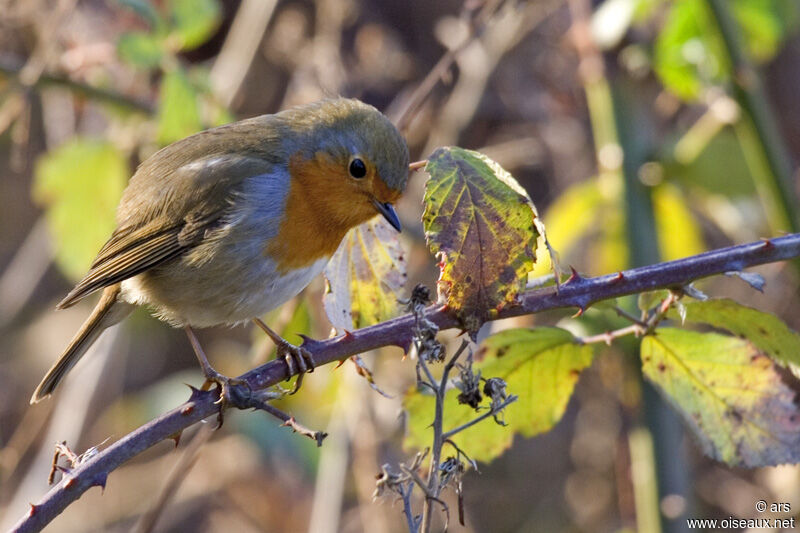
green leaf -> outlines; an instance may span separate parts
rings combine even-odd
[[[704,323],[746,338],[762,351],[781,364],[800,366],[800,336],[774,315],[745,306],[729,299],[711,299],[703,301],[683,300],[686,311],[686,323]],[[673,318],[677,317],[676,310],[670,310],[669,316]]]
[[[549,431],[562,417],[581,371],[592,363],[593,347],[578,344],[568,331],[556,328],[506,330],[487,338],[481,346],[479,353],[484,358],[473,366],[484,378],[499,377],[506,381],[508,393],[517,395],[520,399],[506,407],[502,415],[508,426],[498,425],[490,418],[454,436],[453,440],[471,457],[482,462],[488,462],[498,456],[512,444],[514,434],[519,433],[528,437]],[[417,393],[406,396],[405,405],[409,413],[408,433],[404,443],[406,447],[420,449],[432,444],[433,396]],[[488,408],[488,400],[484,401],[483,410],[478,412],[465,405],[457,404],[458,390],[451,390],[446,397],[444,408],[444,432],[476,418]]]
[[[36,203],[45,207],[48,224],[53,237],[57,264],[68,277],[74,280],[80,279],[100,248],[115,228],[115,211],[128,177],[128,167],[124,156],[110,142],[77,138],[48,153],[37,161],[33,189],[33,196]]]
[[[179,39],[181,49],[186,50],[194,49],[208,40],[219,25],[221,13],[221,9],[217,0],[170,0],[170,13],[174,27],[172,35]]]
[[[430,175],[424,199],[423,224],[429,247],[441,259],[438,289],[445,295],[448,306],[459,318],[463,326],[471,332],[477,331],[483,322],[514,301],[533,266],[539,232],[536,225],[538,214],[528,195],[511,176],[496,163],[479,153],[455,147],[438,148],[429,158],[425,169]]]
[[[731,465],[752,467],[800,462],[800,416],[793,392],[770,359],[751,343],[743,339],[712,333],[700,333],[670,328],[659,328],[656,334],[643,338],[641,349],[643,372],[678,410],[696,434],[706,455]]]
[[[184,138],[201,130],[202,126],[196,92],[183,70],[178,69],[166,73],[162,82],[159,101],[157,141],[161,144],[165,145]]]
[[[323,300],[325,311],[332,324],[338,331],[351,330],[381,322],[400,314],[399,295],[407,279],[405,256],[396,231],[383,217],[377,216],[348,232],[326,267],[324,273],[328,283]]]
[[[704,0],[683,0],[673,3],[663,27],[656,40],[654,47],[654,69],[664,85],[678,96],[687,100],[694,100],[700,97],[701,91],[707,83],[718,82],[727,77],[730,68],[722,58],[720,40],[713,32],[713,23]]]
[[[703,0],[682,0],[673,2],[665,24],[656,40],[654,52],[655,69],[665,86],[680,97],[689,100],[696,100],[705,86],[721,83],[729,79],[731,72],[729,61],[718,33],[718,29]],[[792,27],[797,23],[799,9],[795,0],[728,0],[735,18],[742,31],[747,52],[756,60],[766,61],[775,55]]]
[[[759,61],[765,61],[773,57],[778,51],[788,31],[790,22],[797,20],[798,8],[796,0],[737,0],[731,4],[733,13],[743,32],[748,52],[755,59]]]
[[[135,66],[145,68],[152,68],[158,66],[162,58],[163,54],[162,50],[163,44],[161,39],[151,34],[142,32],[133,32],[123,34],[120,38],[117,44],[117,50],[121,59]]]

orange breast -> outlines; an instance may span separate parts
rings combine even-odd
[[[352,191],[343,186],[346,171],[343,165],[336,163],[324,153],[318,153],[311,159],[306,160],[295,156],[290,162],[291,181],[286,203],[286,212],[278,233],[267,245],[264,253],[277,262],[279,272],[306,267],[323,257],[330,257],[335,251],[348,230],[371,216],[369,212],[360,214],[360,202],[354,201]]]

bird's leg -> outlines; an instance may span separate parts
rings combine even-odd
[[[278,358],[283,358],[287,365],[290,376],[297,373],[298,377],[294,387],[290,394],[293,394],[299,390],[304,374],[313,371],[315,366],[312,355],[309,351],[302,347],[293,345],[284,339],[258,318],[254,318],[253,322],[268,335],[275,344],[277,348],[277,354]]]
[[[221,424],[222,410],[226,404],[237,406],[240,402],[231,396],[231,388],[236,386],[247,385],[245,381],[228,377],[220,373],[213,368],[209,362],[194,332],[190,326],[185,326],[185,330],[204,374],[206,381],[203,386],[203,390],[207,390],[212,383],[216,383],[220,389],[220,398],[218,401],[220,404],[220,426]]]

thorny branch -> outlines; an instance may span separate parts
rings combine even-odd
[[[800,257],[800,234],[791,234],[782,237],[719,249],[674,261],[661,263],[594,278],[574,277],[557,291],[554,286],[529,290],[520,295],[518,305],[505,308],[497,314],[497,319],[534,313],[551,309],[576,307],[583,311],[596,302],[627,295],[664,288],[679,288],[695,280],[728,272],[739,271],[748,267]],[[103,485],[109,473],[136,455],[198,422],[217,413],[217,390],[197,392],[189,401],[140,427],[77,466],[22,517],[16,525],[16,531],[39,531],[91,487]],[[398,346],[406,350],[411,345],[414,315],[407,315],[324,341],[305,340],[302,346],[312,352],[318,366],[345,359],[352,355],[386,346]],[[261,390],[279,383],[289,377],[284,361],[272,361],[240,376],[252,390]],[[441,329],[460,327],[457,318],[443,305],[433,305],[425,308],[424,317]]]

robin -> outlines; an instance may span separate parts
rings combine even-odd
[[[252,321],[262,328],[276,343],[291,372],[314,369],[312,354],[288,343],[257,318],[294,297],[321,272],[348,230],[379,214],[400,232],[400,223],[392,205],[400,196],[407,182],[409,157],[406,142],[391,122],[376,109],[355,99],[335,98],[289,109],[273,115],[264,115],[201,132],[167,146],[142,163],[129,182],[117,209],[117,226],[82,280],[57,306],[66,309],[93,292],[103,290],[99,303],[36,389],[30,403],[45,399],[104,330],[122,320],[138,305],[146,305],[160,319],[186,331],[208,383],[217,383],[224,399],[232,380],[216,371],[208,361],[192,329],[224,324],[231,325]]]

